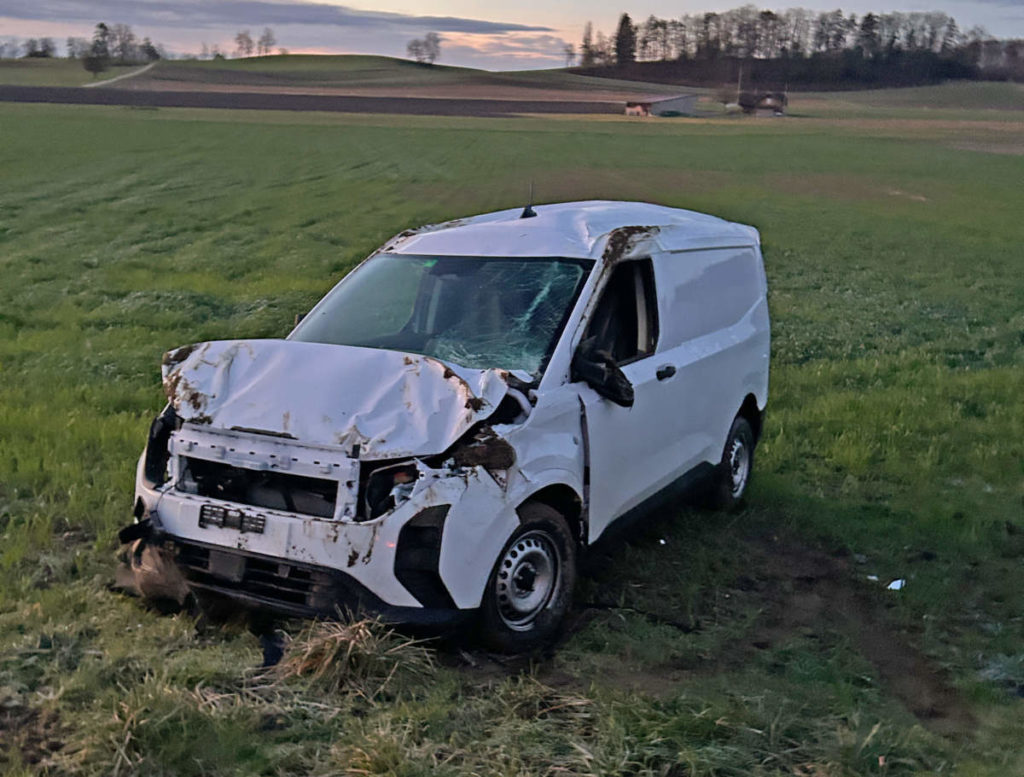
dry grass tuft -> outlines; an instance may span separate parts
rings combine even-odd
[[[422,641],[403,636],[376,619],[364,619],[350,622],[314,622],[291,641],[283,659],[273,671],[279,679],[307,678],[311,684],[329,690],[351,691],[371,700],[403,681],[431,675],[435,672],[433,653]]]

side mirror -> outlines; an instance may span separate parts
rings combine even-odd
[[[584,382],[600,395],[623,407],[631,407],[634,403],[634,391],[632,385],[608,352],[595,350],[592,341],[584,341],[578,349],[571,362],[570,379],[574,382],[580,381]]]

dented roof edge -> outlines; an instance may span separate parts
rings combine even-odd
[[[698,212],[641,202],[616,202],[595,200],[534,205],[537,218],[521,219],[521,207],[433,224],[400,232],[385,244],[379,252],[405,254],[471,256],[557,257],[589,259],[602,259],[619,233],[658,229],[657,245],[661,250],[673,252],[702,247],[715,242],[734,246],[759,244],[758,232],[750,227]]]

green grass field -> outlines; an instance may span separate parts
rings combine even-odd
[[[841,92],[795,93],[790,95],[789,115],[800,117],[814,117],[836,119],[917,119],[929,122],[941,120],[958,122],[968,120],[1019,122],[1024,111],[1024,85],[1004,82],[980,82],[958,81],[937,86]],[[970,135],[963,126],[959,133],[966,137]]]
[[[938,86],[856,91],[843,93],[842,97],[848,102],[876,106],[911,107],[938,109],[1024,110],[1024,84],[1003,82],[983,82],[957,81]]]
[[[0,60],[0,84],[23,86],[79,86],[111,79],[141,69],[137,66],[114,66],[95,77],[83,68],[81,61],[64,59],[25,59]]]
[[[392,117],[0,104],[0,609],[0,761],[10,774],[767,775],[1007,775],[1023,773],[1024,579],[1024,190],[1024,121],[971,121],[864,122],[860,119],[662,121]],[[118,528],[130,520],[134,466],[160,399],[159,358],[170,347],[205,339],[278,336],[346,271],[389,236],[412,225],[521,204],[532,180],[540,202],[584,198],[638,199],[706,211],[759,227],[763,237],[774,325],[772,396],[747,510],[733,517],[680,507],[588,562],[569,633],[552,655],[508,663],[443,646],[421,654],[385,635],[366,638],[361,664],[320,677],[259,675],[259,642],[241,626],[198,624],[188,615],[162,616],[111,590]],[[884,590],[897,577],[907,581],[902,592]]]

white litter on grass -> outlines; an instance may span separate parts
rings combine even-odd
[[[662,545],[666,545],[666,543],[665,539],[659,539],[659,544]]]
[[[897,579],[889,583],[887,587],[888,590],[897,591],[901,590],[906,584],[906,579]]]
[[[873,582],[877,582],[880,580],[879,579],[877,575],[868,575],[867,574],[866,579]]]

